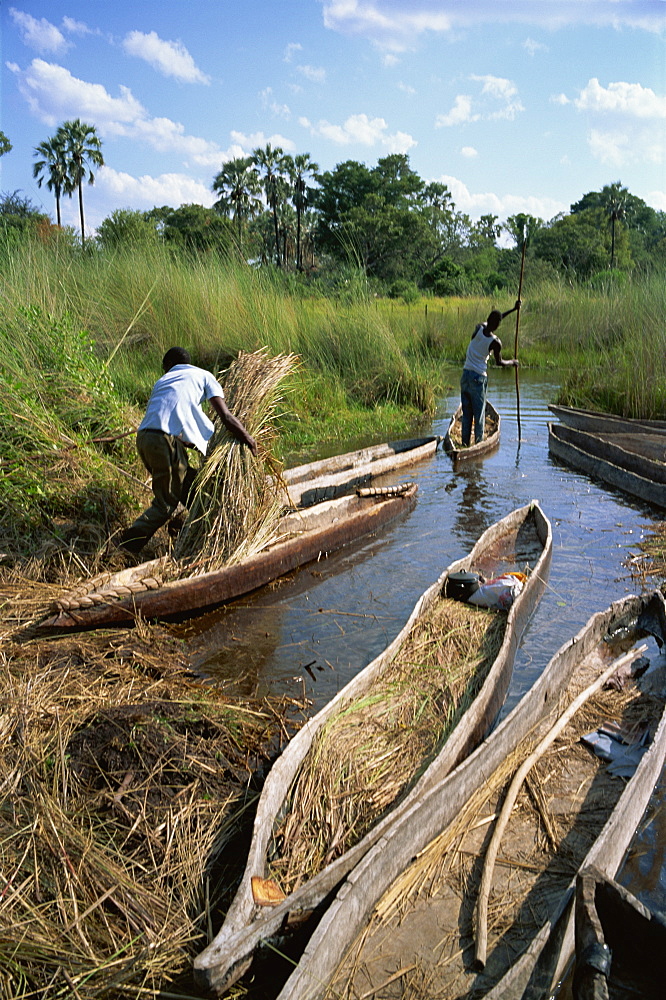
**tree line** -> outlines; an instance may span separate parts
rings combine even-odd
[[[230,159],[212,179],[211,189],[218,197],[211,209],[201,205],[157,206],[146,212],[118,208],[99,225],[94,242],[103,252],[122,246],[162,242],[185,252],[235,254],[243,260],[335,286],[352,271],[361,274],[372,289],[408,299],[419,295],[488,294],[515,283],[516,266],[524,243],[530,262],[530,272],[535,278],[563,277],[571,281],[596,281],[664,268],[666,264],[666,213],[652,209],[617,181],[585,195],[567,211],[547,221],[521,212],[502,222],[492,213],[475,220],[457,209],[446,184],[424,181],[412,167],[406,154],[390,154],[371,166],[349,159],[322,173],[308,153],[292,156],[268,143],[248,156]],[[82,184],[95,182],[92,168],[103,165],[102,145],[95,128],[76,119],[60,126],[54,135],[34,148],[33,176],[55,194],[56,224],[61,227],[61,198],[78,194],[81,244],[86,245]],[[6,226],[39,214],[17,191],[0,199],[0,221]],[[10,141],[0,132],[0,156],[12,149]]]

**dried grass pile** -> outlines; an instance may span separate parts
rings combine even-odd
[[[208,889],[208,877],[249,803],[248,781],[259,757],[264,757],[280,723],[278,705],[231,705],[221,692],[205,687],[186,670],[180,644],[161,630],[138,627],[131,632],[29,646],[6,643],[0,658],[0,993],[2,1000],[32,997],[106,998],[158,996],[186,968],[204,943],[223,877],[217,869]]]
[[[451,440],[455,448],[459,449],[463,447],[462,438],[462,424],[460,420],[456,420],[451,428],[449,432]],[[488,438],[497,431],[497,420],[486,411],[484,427],[484,440]]]
[[[382,814],[408,788],[431,761],[474,698],[500,648],[506,627],[506,615],[442,598],[418,621],[398,654],[367,696],[341,710],[324,728],[313,743],[290,793],[289,811],[274,832],[274,849],[270,862],[271,875],[287,893],[361,839]]]
[[[280,471],[271,455],[271,446],[275,436],[274,419],[283,400],[285,381],[297,368],[297,358],[294,354],[272,357],[263,349],[253,353],[241,352],[224,377],[225,399],[230,409],[256,441],[260,460],[255,459],[247,448],[239,443],[219,421],[208,449],[208,455],[197,479],[197,493],[175,547],[175,558],[189,562],[196,559],[197,572],[205,572],[236,562],[260,549],[274,537],[282,507],[275,483]]]

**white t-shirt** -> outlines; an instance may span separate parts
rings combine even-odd
[[[468,346],[464,365],[464,369],[472,371],[483,376],[487,375],[487,360],[491,351],[494,342],[498,339],[494,335],[486,336],[484,332],[485,328],[485,324],[479,324]]]
[[[155,383],[142,422],[137,430],[159,430],[179,438],[185,443],[192,444],[205,455],[208,442],[214,431],[214,425],[201,408],[201,402],[214,396],[224,397],[223,388],[210,372],[192,365],[180,364],[174,366]]]

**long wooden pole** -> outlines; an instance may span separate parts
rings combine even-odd
[[[519,444],[521,439],[520,400],[518,366],[515,369],[515,376],[517,407],[518,438]],[[526,248],[526,240],[524,238],[522,248],[520,273],[518,295],[518,301],[522,296],[522,290],[524,269]],[[520,306],[516,312],[516,321],[514,347],[514,358],[518,358],[518,342],[520,315]]]

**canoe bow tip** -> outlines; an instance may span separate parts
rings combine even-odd
[[[195,959],[193,966],[194,979],[198,986],[208,991],[219,998],[248,971],[253,961],[253,954],[247,955],[228,965],[221,961],[217,964],[200,964],[200,960],[205,957],[205,951]]]

